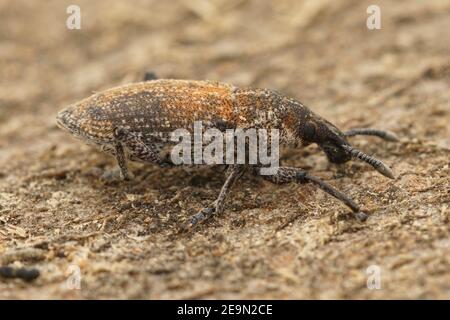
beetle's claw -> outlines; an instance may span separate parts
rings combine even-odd
[[[355,218],[359,221],[362,222],[366,221],[368,217],[369,216],[365,213],[361,211],[354,213]]]
[[[192,216],[181,226],[181,230],[184,231],[189,231],[196,227],[197,225],[201,223],[207,219],[211,216],[212,216],[216,209],[213,207],[206,207],[201,210],[196,214]]]

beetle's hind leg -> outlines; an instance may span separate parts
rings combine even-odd
[[[301,169],[290,167],[279,167],[277,173],[273,175],[261,175],[261,167],[254,167],[254,173],[271,182],[275,184],[284,184],[294,182],[301,184],[309,183],[313,183],[325,192],[332,196],[341,201],[346,205],[352,210],[354,215],[358,220],[363,221],[367,219],[367,215],[361,211],[358,205],[354,201],[344,194],[334,188],[330,185],[318,178],[310,175],[308,172]]]
[[[225,182],[222,187],[218,197],[210,206],[206,207],[201,210],[196,214],[190,217],[186,223],[182,227],[183,230],[188,230],[192,229],[196,226],[209,218],[215,214],[220,214],[223,210],[225,201],[233,185],[240,176],[244,173],[245,169],[244,165],[233,165],[228,168],[227,173],[227,177]]]

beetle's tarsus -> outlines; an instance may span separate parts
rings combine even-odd
[[[361,222],[365,222],[367,220],[368,216],[367,214],[361,211],[354,213],[354,217],[359,221]]]
[[[187,222],[182,226],[182,230],[188,231],[194,228],[199,224],[203,222],[215,214],[219,214],[222,213],[224,205],[226,198],[229,193],[231,188],[237,179],[243,174],[244,168],[242,165],[234,165],[229,167],[227,171],[228,175],[226,180],[222,187],[218,197],[211,206],[206,207],[201,210],[196,214],[189,218]]]
[[[206,207],[202,209],[198,212],[198,213],[190,217],[186,223],[182,225],[182,230],[187,231],[191,230],[197,226],[199,224],[211,217],[215,212],[215,207]]]

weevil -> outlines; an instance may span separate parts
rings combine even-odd
[[[353,159],[363,160],[387,178],[395,179],[391,169],[381,161],[358,150],[349,143],[348,137],[358,135],[373,135],[389,141],[397,141],[397,136],[391,132],[367,128],[354,129],[344,132],[314,112],[297,100],[273,90],[234,86],[229,84],[212,81],[206,81],[155,79],[153,74],[146,74],[145,81],[121,86],[97,93],[66,108],[57,114],[57,124],[78,138],[116,157],[122,179],[132,179],[127,167],[127,160],[151,163],[166,167],[173,165],[168,152],[173,145],[169,137],[174,130],[182,128],[192,131],[194,121],[202,121],[206,128],[217,128],[222,131],[231,128],[262,128],[279,130],[280,146],[304,146],[314,143],[318,145],[331,163],[341,164]],[[247,171],[259,176],[275,184],[285,184],[293,182],[300,184],[311,183],[342,202],[349,207],[356,218],[363,221],[368,217],[353,200],[324,181],[300,168],[280,166],[274,175],[261,175],[261,165],[236,164],[228,166],[225,181],[216,200],[188,219],[183,228],[191,228],[224,210],[224,204],[233,184]]]

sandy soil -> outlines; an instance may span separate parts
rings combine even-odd
[[[376,1],[382,9],[382,30],[366,29],[366,7],[374,1],[245,1],[241,0],[201,1],[77,1],[82,11],[82,30],[66,29],[66,8],[72,1],[4,1],[0,2],[0,257],[2,265],[37,267],[42,275],[32,283],[0,278],[0,298],[284,298],[450,298],[450,214],[449,210],[450,118],[450,1]],[[56,111],[95,92],[120,84],[141,80],[144,70],[152,70],[164,78],[207,79],[276,89],[297,98],[341,128],[372,126],[395,131],[403,140],[397,144],[364,137],[351,139],[357,147],[384,160],[395,170],[396,180],[388,180],[365,165],[354,161],[339,167],[330,164],[314,145],[302,150],[291,150],[282,158],[285,164],[306,168],[354,198],[371,216],[364,224],[347,218],[349,209],[312,186],[276,186],[248,176],[234,190],[223,215],[218,216],[191,234],[177,234],[177,229],[186,218],[216,198],[224,178],[221,173],[205,168],[190,173],[180,169],[164,170],[148,165],[132,165],[136,178],[133,182],[105,182],[99,176],[115,166],[114,160],[80,143],[55,126]],[[368,290],[366,269],[373,264],[381,269],[381,290]],[[79,266],[81,274],[81,290],[72,289],[67,285]]]

